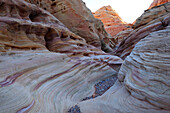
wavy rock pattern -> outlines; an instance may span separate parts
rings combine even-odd
[[[159,18],[160,17],[161,17],[170,13],[170,2],[163,4],[156,7],[150,8],[152,9],[145,10],[145,12],[138,18],[133,26],[134,29],[136,29],[140,27],[141,26],[145,25],[150,22],[154,20]]]
[[[121,31],[116,35],[116,39],[118,43],[119,44],[128,37],[131,32],[133,31],[133,29],[129,29],[127,30]]]
[[[169,90],[170,84],[170,77],[169,79],[170,71],[170,25],[164,30],[162,30],[152,33],[143,39],[138,43],[136,45],[131,54],[126,58],[124,63],[123,63],[119,73],[119,79],[105,94],[100,97],[96,98],[92,100],[81,102],[77,105],[80,107],[81,112],[86,113],[127,113],[131,112],[136,113],[169,113],[170,109],[170,94]]]
[[[90,10],[86,7],[84,2],[81,0],[40,0],[24,0],[26,1],[36,5],[48,11],[56,17],[73,32],[78,35],[85,39],[87,42],[89,44],[99,48],[105,51],[112,51],[111,47],[115,47],[115,43],[111,36],[105,31],[103,24],[99,19],[95,19]]]
[[[66,113],[73,106],[74,106],[85,98],[95,93],[95,84],[110,77],[117,76],[117,72],[113,67],[119,65],[123,62],[119,57],[106,54],[102,51],[90,45],[88,45],[84,39],[73,33],[55,17],[49,13],[41,9],[36,6],[23,1],[24,0],[0,0],[0,112],[5,113],[11,113],[16,112],[21,113],[26,112],[55,113]]]
[[[139,42],[141,39],[145,38],[147,36],[151,33],[155,31],[158,31],[158,30],[164,29],[170,23],[170,13],[165,13],[165,14],[157,14],[158,10],[159,12],[167,12],[165,11],[165,6],[167,6],[168,8],[170,8],[169,6],[170,6],[170,5],[168,5],[169,3],[167,3],[160,6],[159,6],[155,8],[153,8],[144,13],[143,15],[150,15],[151,16],[151,18],[149,17],[148,21],[146,21],[144,20],[142,21],[142,20],[139,20],[139,22],[136,22],[136,23],[143,23],[143,21],[148,22],[147,24],[145,23],[146,25],[141,26],[142,27],[136,28],[134,31],[131,32],[127,37],[127,38],[124,39],[119,45],[115,52],[116,55],[120,56],[121,58],[125,59],[131,53],[132,50],[138,41]],[[156,17],[152,21],[150,20],[153,17],[151,16],[152,14],[154,15],[157,14]],[[153,13],[149,13],[149,12],[153,12]],[[145,19],[147,19],[146,17]],[[143,17],[143,16],[140,16]],[[139,24],[142,25],[142,24]]]

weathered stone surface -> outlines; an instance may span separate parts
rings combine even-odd
[[[165,3],[170,2],[170,0],[154,0],[150,6],[149,9],[151,9],[153,7],[158,6]]]
[[[165,15],[169,13],[170,13],[170,2],[163,4],[156,7],[154,7],[151,9],[147,10],[137,19],[135,25],[134,23],[133,28],[135,28],[135,29],[140,27],[141,26],[145,25],[150,22],[153,21],[153,20]]]
[[[134,30],[132,29],[126,29],[128,30],[120,31],[116,36],[116,40],[118,43],[119,44],[120,43],[127,38],[129,34]]]
[[[165,7],[169,7],[169,2],[167,3],[162,5],[151,9],[147,11],[143,14],[140,18],[142,17],[141,21],[140,19],[137,19],[136,26],[138,22],[138,24],[142,27],[137,28],[132,32],[128,35],[128,37],[123,40],[119,45],[115,52],[115,54],[119,56],[124,59],[130,54],[135,45],[135,44],[148,35],[153,32],[156,31],[163,29],[169,24],[170,20],[170,14],[166,12],[165,9]],[[167,13],[163,13],[165,14],[159,13],[157,14],[157,12],[165,12]],[[148,17],[149,18],[143,18],[144,16],[143,15],[148,15],[144,17]],[[148,16],[149,14],[151,16]],[[150,13],[151,12],[153,13]],[[152,18],[153,17],[155,18]]]
[[[121,65],[122,61],[119,57],[106,54],[102,51],[90,45],[88,45],[84,39],[73,33],[55,17],[49,13],[31,4],[27,3],[22,0],[0,0],[0,112],[5,113],[11,113],[16,112],[20,113],[27,112],[36,113],[34,112],[45,113],[63,113],[75,111],[86,113],[111,113],[116,112],[124,113],[128,112],[139,113],[169,113],[170,109],[170,94],[169,90],[170,60],[170,35],[169,16],[167,15],[149,23],[150,27],[149,28],[155,27],[156,31],[158,26],[160,30],[156,32],[152,29],[152,33],[138,43],[135,47],[130,56],[126,58],[120,70],[118,78],[120,79],[107,91],[96,98],[83,101],[86,97],[89,97],[100,90],[102,91],[111,86],[103,85],[103,81],[107,81],[109,78],[116,77],[117,73],[117,65]]]
[[[145,38],[140,41],[135,47],[130,55],[125,60],[120,70],[119,75],[119,81],[110,89],[102,96],[95,99],[81,102],[77,105],[80,107],[81,112],[86,113],[131,113],[129,112],[136,113],[169,113],[170,109],[170,94],[169,90],[170,80],[169,76],[170,74],[170,25],[164,30],[162,30],[152,33]]]
[[[110,77],[113,77],[117,75],[117,71],[113,70],[114,66],[119,65],[123,62],[119,57],[106,54],[102,51],[90,45],[88,45],[84,39],[73,33],[55,17],[49,13],[39,8],[35,5],[30,4],[21,0],[0,0],[0,113],[11,113],[16,112],[21,113],[26,112],[55,113],[66,113],[73,106],[74,106],[85,98],[92,95],[95,91],[95,84]]]
[[[78,35],[85,39],[87,42],[89,44],[107,51],[107,50],[111,51],[112,49],[109,47],[114,47],[115,45],[115,43],[111,36],[105,31],[103,24],[99,19],[95,19],[90,10],[86,7],[84,2],[81,1],[83,0],[24,0],[34,4],[35,4],[44,9],[48,11],[56,17],[73,32]],[[110,43],[111,42],[113,43]]]
[[[107,32],[114,38],[116,38],[116,35],[121,31],[125,30],[130,29],[131,25],[126,23],[127,22],[124,22],[116,11],[112,9],[113,8],[109,5],[110,6],[104,6],[96,11],[97,12],[93,13],[94,17],[100,19],[104,24],[104,26]]]

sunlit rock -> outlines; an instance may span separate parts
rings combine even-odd
[[[131,28],[131,26],[132,25],[128,24],[122,20],[118,13],[114,10],[113,10],[111,6],[103,6],[103,7],[99,9],[94,13],[93,14],[95,17],[96,18],[100,19],[104,24],[104,26],[107,32],[114,38],[116,38],[116,35],[121,31],[123,31]]]

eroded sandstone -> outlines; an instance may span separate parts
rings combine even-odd
[[[48,11],[56,17],[73,32],[78,35],[85,39],[87,42],[89,44],[99,48],[105,51],[112,51],[112,49],[115,45],[115,43],[111,36],[105,31],[103,24],[99,19],[95,19],[90,10],[86,7],[84,2],[82,2],[82,0],[75,1],[75,0],[34,0],[25,0],[42,8]]]
[[[119,73],[119,81],[112,87],[103,95],[95,99],[87,101],[81,102],[77,105],[80,107],[81,112],[90,113],[113,113],[111,112],[120,113],[127,113],[131,112],[136,113],[169,113],[170,107],[169,85],[170,65],[170,39],[170,25],[166,29],[154,32],[149,35],[143,39],[138,43],[136,45],[131,54],[126,58],[124,63],[123,63]]]
[[[168,3],[158,6],[147,11],[142,14],[142,16],[137,19],[135,26],[137,25],[138,27],[131,32],[119,45],[115,52],[115,54],[119,56],[124,59],[130,54],[135,45],[135,44],[148,35],[153,32],[156,31],[163,29],[167,26],[168,26],[170,19],[170,15],[164,7],[169,8],[169,1]],[[166,13],[163,13],[161,12],[165,12]],[[159,12],[160,12],[160,13],[156,13]]]
[[[91,45],[87,44],[85,40],[79,36],[73,33],[53,15],[44,10],[22,0],[1,0],[0,3],[0,69],[0,112],[10,113],[13,112],[27,112],[56,113],[63,113],[68,112],[71,107],[75,105],[86,97],[91,96],[95,91],[95,84],[110,77],[117,76],[117,72],[114,68],[114,65],[121,65],[122,61],[119,57],[110,55]]]

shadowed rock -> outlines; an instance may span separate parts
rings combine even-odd
[[[48,11],[56,17],[73,32],[86,40],[88,44],[92,45],[105,51],[112,51],[111,47],[113,47],[115,46],[115,42],[112,41],[112,37],[105,31],[103,24],[99,19],[95,19],[90,10],[86,7],[85,3],[81,0],[40,0],[24,0],[26,1],[36,5]]]

